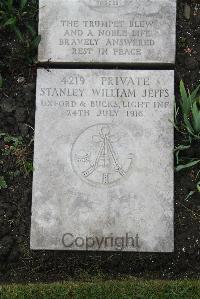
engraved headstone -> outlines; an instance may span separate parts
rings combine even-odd
[[[42,38],[39,48],[39,61],[43,62],[47,61],[56,62],[78,62],[131,63],[174,63],[175,55],[176,0],[61,0],[57,1],[53,0],[40,0],[39,19],[39,32]]]
[[[163,70],[150,71],[142,70],[74,70],[53,69],[49,71],[39,68],[37,80],[37,101],[35,135],[34,166],[31,241],[31,249],[89,250],[110,251],[141,251],[168,252],[173,251],[173,125],[170,121],[173,117],[174,85],[174,72]]]

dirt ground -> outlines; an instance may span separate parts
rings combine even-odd
[[[7,145],[1,137],[0,142],[0,170],[0,175],[5,177],[8,188],[0,190],[0,282],[20,282],[59,281],[91,275],[104,275],[109,278],[124,275],[130,275],[139,277],[168,279],[183,278],[199,278],[200,274],[200,193],[196,193],[186,201],[185,199],[189,192],[195,189],[195,177],[199,170],[198,166],[175,174],[175,252],[166,254],[160,253],[117,253],[87,252],[41,251],[30,251],[29,246],[30,229],[32,174],[23,169],[23,157],[31,161],[33,154],[33,144],[35,104],[35,91],[36,65],[28,67],[19,56],[17,59],[10,58],[17,49],[18,45],[13,35],[3,30],[0,34],[0,68],[4,81],[3,87],[0,91],[0,132],[23,137],[25,151],[6,156],[2,154]],[[188,1],[192,6],[192,14],[189,20],[184,17],[184,5],[186,1],[179,0],[177,14],[177,53],[175,70],[176,74],[175,86],[177,99],[179,81],[183,79],[187,87],[192,89],[200,83],[200,5],[197,1]],[[200,143],[196,142],[193,147],[184,154],[189,157],[199,157]],[[180,145],[181,137],[176,131],[175,136],[175,144]]]

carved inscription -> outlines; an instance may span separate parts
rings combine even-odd
[[[124,63],[148,63],[152,62],[163,63],[172,63],[175,57],[175,34],[176,4],[176,0],[154,0],[156,1],[143,0],[59,0],[58,3],[53,0],[40,0],[40,17],[39,32],[42,38],[39,47],[39,61],[66,62],[100,62],[111,63],[115,62]]]
[[[32,214],[31,249],[68,250],[84,250],[169,252],[173,251],[173,222],[174,216],[173,189],[173,123],[168,120],[173,119],[174,103],[174,70],[127,70],[95,69],[39,69],[37,73],[37,83],[34,152],[33,195]]]
[[[136,55],[136,56],[140,55],[145,51],[154,47],[156,43],[154,38],[155,32],[155,27],[158,21],[158,20],[146,17],[138,17],[138,18],[129,20],[119,19],[115,21],[107,20],[109,21],[97,20],[85,20],[81,21],[77,20],[60,20],[60,29],[62,33],[62,37],[59,37],[58,44],[62,47],[68,47],[73,55],[92,55],[96,52],[96,55],[105,55],[124,56],[128,55],[132,56]]]
[[[125,117],[143,117],[147,114],[149,110],[153,109],[159,113],[159,110],[168,109],[170,101],[169,96],[169,90],[163,84],[162,88],[155,88],[152,83],[151,76],[100,76],[95,79],[96,83],[94,86],[88,84],[89,80],[85,75],[74,75],[67,72],[59,83],[59,86],[44,87],[40,88],[39,94],[41,99],[40,106],[51,108],[55,108],[57,107],[65,109],[66,117],[87,117],[94,116],[98,118],[117,118],[122,116]]]
[[[109,7],[116,8],[123,7],[131,3],[132,2],[134,1],[132,0],[84,0],[85,4],[90,6],[93,7],[101,7],[99,8]]]

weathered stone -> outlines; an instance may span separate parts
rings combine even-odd
[[[104,70],[60,70],[53,69],[49,71],[39,69],[37,83],[37,101],[35,135],[34,168],[31,243],[31,249],[93,250],[134,251],[173,251],[173,124],[168,120],[173,119],[174,85],[174,71]]]
[[[39,32],[42,38],[39,48],[39,61],[62,62],[83,62],[126,63],[174,63],[175,59],[175,46],[176,0],[117,0],[104,1],[96,0],[61,0],[57,1],[53,0],[40,0],[40,13]]]

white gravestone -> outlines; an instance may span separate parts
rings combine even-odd
[[[174,72],[166,70],[146,71],[142,70],[73,70],[53,69],[49,71],[39,68],[37,79],[37,101],[35,134],[34,169],[31,240],[31,249],[121,251],[173,252],[173,133],[173,124],[169,121],[173,118],[174,86]]]
[[[175,59],[175,46],[176,10],[176,0],[61,0],[57,1],[53,0],[40,0],[39,19],[39,33],[42,38],[39,48],[39,61],[44,62],[48,61],[53,62],[64,62],[73,63],[77,62],[112,63],[174,63]]]

